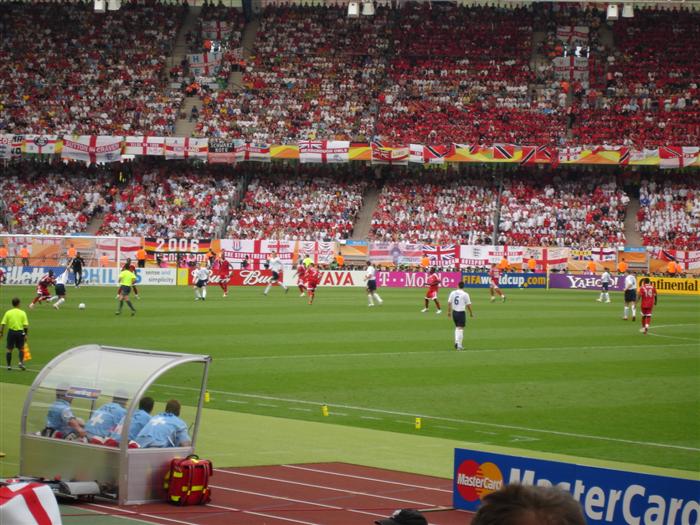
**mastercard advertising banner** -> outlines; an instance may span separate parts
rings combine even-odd
[[[697,525],[700,521],[700,481],[553,461],[490,453],[463,449],[455,449],[453,488],[453,504],[455,508],[476,512],[484,497],[510,483],[543,486],[557,486],[571,493],[582,506],[588,524],[629,525]]]

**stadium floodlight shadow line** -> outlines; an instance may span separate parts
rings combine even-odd
[[[437,421],[449,422],[467,425],[476,425],[488,427],[539,433],[573,438],[594,440],[670,449],[700,452],[700,448],[662,443],[650,442],[611,437],[535,428],[489,422],[421,414],[421,417]],[[293,399],[254,394],[231,392],[220,390],[208,390],[211,393],[239,397],[283,402],[295,404],[303,404],[319,406],[325,402]],[[416,417],[416,413],[411,413],[381,409],[341,404],[332,405],[337,408],[389,415],[411,417]],[[177,385],[156,384],[157,386],[189,391],[196,390],[196,388]]]

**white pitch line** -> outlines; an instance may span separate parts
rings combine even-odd
[[[654,325],[651,327],[655,329],[660,328],[678,327],[697,326],[696,324],[667,324],[665,325]]]
[[[360,416],[360,419],[375,420],[381,420],[384,418],[372,416]]]
[[[676,336],[657,334],[653,332],[648,332],[648,335],[659,337],[673,339],[678,340],[693,341],[697,343],[695,344],[700,344],[700,339],[695,339]]]
[[[289,410],[294,410],[298,411],[311,412],[311,410],[310,408],[294,407],[290,407]]]
[[[226,470],[224,469],[213,469],[217,472],[222,472],[227,474],[248,477],[270,481],[287,484],[303,486],[347,494],[383,499],[405,503],[409,503],[413,505],[432,506],[437,506],[433,503],[422,502],[418,501],[379,495],[358,491],[354,491],[349,489],[342,489],[320,485],[313,484],[270,477]]]
[[[248,404],[248,401],[234,400],[229,400],[231,399],[225,401],[229,403],[242,404]]]
[[[297,470],[307,471],[348,478],[394,485],[405,487],[442,492],[451,494],[452,490],[443,489],[412,484],[403,482],[391,481],[388,480],[350,474],[337,472],[328,471],[326,470],[287,464],[283,464],[281,467]]]
[[[387,356],[428,355],[451,354],[446,350],[436,350],[434,351],[406,352],[380,352],[313,354],[306,354],[255,356],[236,356],[217,358],[218,361],[274,360],[297,359],[330,358],[379,357]],[[545,347],[507,348],[469,349],[468,353],[478,353],[538,351],[600,350],[623,349],[627,348],[634,349],[639,349],[638,345],[608,345],[604,346],[571,346]],[[681,344],[670,344],[663,347],[680,346],[690,346]]]
[[[434,425],[435,428],[437,428],[451,430],[456,430],[459,428],[445,425]]]
[[[268,407],[272,408],[276,408],[280,405],[273,404],[261,403],[257,403],[258,406]]]
[[[700,452],[700,448],[662,443],[650,442],[579,433],[535,428],[516,425],[503,424],[473,420],[454,418],[424,414],[424,418],[438,421],[454,423],[462,425],[474,425],[527,432],[531,432],[582,439],[586,439],[629,444],[659,448],[664,448]],[[272,400],[282,402],[322,406],[324,402],[300,400],[270,396],[214,390],[208,390],[212,393],[248,398]],[[412,418],[416,417],[415,413],[411,413],[341,404],[334,404],[333,407],[396,416],[402,416]],[[174,385],[162,385],[170,388],[199,392],[199,388]],[[405,421],[395,420],[402,423]]]

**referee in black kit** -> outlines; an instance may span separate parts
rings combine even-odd
[[[17,347],[19,355],[19,368],[25,371],[24,360],[24,350],[28,329],[28,318],[26,312],[19,308],[20,303],[20,299],[16,297],[12,299],[12,308],[5,312],[0,323],[0,338],[4,333],[5,328],[7,325],[8,332],[6,350],[6,356],[7,370],[11,370],[12,350]]]

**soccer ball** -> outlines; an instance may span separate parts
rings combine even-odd
[[[82,310],[86,308],[86,307],[85,303],[80,303],[78,306],[78,308]]]

